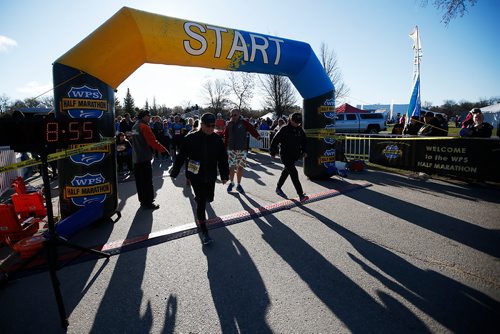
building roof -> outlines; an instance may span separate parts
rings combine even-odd
[[[339,113],[367,113],[371,111],[367,110],[359,109],[347,103],[345,103],[336,108],[336,112]]]

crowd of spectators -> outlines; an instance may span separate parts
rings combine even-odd
[[[158,152],[154,152],[155,158],[165,161],[172,159],[173,162],[183,140],[186,135],[192,131],[198,129],[199,121],[196,117],[184,117],[178,114],[169,117],[155,116],[151,116],[150,126],[157,141],[169,150],[163,153]],[[137,119],[127,113],[122,116],[115,117],[115,129],[117,148],[117,167],[120,175],[126,175],[132,172],[132,154],[129,141],[132,134],[132,128]],[[270,140],[277,133],[280,128],[286,124],[286,119],[282,117],[275,119],[274,121],[269,118],[251,118],[246,119],[257,130],[270,130]],[[229,120],[224,118],[222,113],[218,113],[215,125],[215,133],[223,136],[227,124]]]
[[[409,124],[406,124],[406,116],[400,117],[398,122],[393,126],[392,134],[416,135],[421,136],[448,136],[448,129],[449,131],[448,120],[442,114],[430,112],[425,112],[422,117],[411,116]],[[475,108],[468,113],[463,122],[459,121],[461,120],[459,116],[456,117],[455,122],[455,126],[461,129],[459,133],[460,137],[477,137],[488,138],[492,136],[493,130],[493,126],[485,121],[480,108]]]

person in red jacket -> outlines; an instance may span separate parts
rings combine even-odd
[[[151,162],[153,155],[153,150],[156,150],[161,153],[166,152],[166,148],[158,142],[149,125],[150,119],[149,111],[141,111],[138,115],[138,119],[132,128],[131,145],[132,143],[132,155],[134,166],[135,179],[139,201],[142,208],[154,210],[159,208],[159,205],[154,203],[154,192],[152,180],[152,169]]]
[[[238,192],[243,193],[244,191],[241,185],[241,181],[244,167],[246,167],[246,160],[248,148],[247,134],[249,133],[258,140],[260,140],[260,135],[252,125],[241,117],[241,111],[238,109],[233,109],[230,114],[231,118],[227,124],[224,133],[224,141],[228,151],[229,163],[229,171],[230,183],[227,188],[227,192],[231,192],[234,186],[233,180],[236,168],[237,182],[238,184],[236,188]]]

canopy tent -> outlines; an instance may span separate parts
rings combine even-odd
[[[359,109],[353,106],[346,103],[345,103],[336,108],[336,112],[339,113],[367,113],[371,111],[360,109]]]
[[[269,119],[274,120],[276,119],[276,113],[274,112],[270,112],[258,118],[266,119],[269,118]]]
[[[497,129],[499,125],[500,121],[500,103],[499,103],[480,108],[484,116],[484,121],[492,125],[494,129]]]

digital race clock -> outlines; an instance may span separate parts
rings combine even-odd
[[[38,151],[49,148],[63,148],[75,144],[98,142],[100,139],[97,119],[73,119],[69,118],[59,119],[50,119],[37,117],[22,119],[0,118],[0,146],[9,146],[14,150],[19,152],[30,151]]]
[[[99,135],[97,125],[97,120],[81,119],[66,119],[62,120],[45,120],[43,127],[42,139],[46,144],[60,146],[66,146],[75,143],[89,143],[98,141]]]

